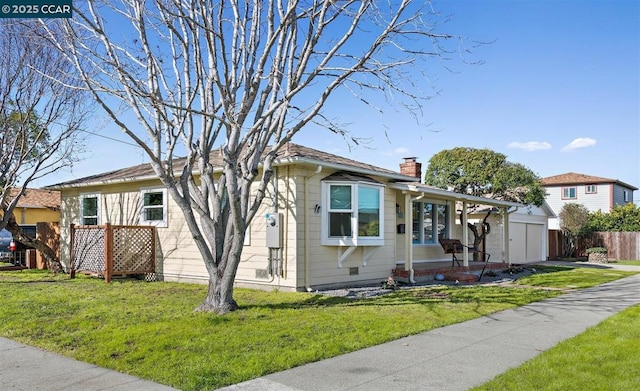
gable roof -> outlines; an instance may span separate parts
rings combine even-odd
[[[354,172],[359,174],[380,176],[397,181],[414,181],[414,177],[403,175],[397,172],[337,155],[321,151],[290,142],[278,151],[274,165],[278,166],[296,163],[303,163]],[[75,187],[80,187],[109,184],[153,179],[157,177],[150,163],[139,165],[89,176],[48,186],[45,189],[57,189]],[[210,160],[214,167],[222,167],[222,158],[219,151],[214,151]],[[174,164],[180,165],[184,158],[174,159]]]
[[[61,203],[61,195],[59,191],[27,188],[22,196],[18,199],[17,208],[33,208],[59,210]],[[11,188],[10,193],[10,197],[14,197],[17,196],[20,190],[19,188]]]
[[[562,185],[585,184],[616,184],[634,190],[638,190],[638,188],[615,179],[593,176],[572,172],[568,173],[542,178],[541,182],[543,186],[557,186]]]

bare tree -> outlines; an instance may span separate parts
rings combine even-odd
[[[121,129],[145,150],[156,173],[184,214],[185,219],[210,275],[208,295],[197,310],[225,313],[238,308],[233,296],[233,285],[247,227],[257,212],[273,172],[272,167],[277,152],[305,126],[318,124],[353,141],[357,139],[323,113],[322,108],[338,90],[350,91],[355,99],[383,110],[372,102],[393,101],[418,119],[422,101],[431,95],[427,63],[431,59],[443,60],[458,49],[459,43],[453,36],[436,33],[438,16],[428,2],[407,0],[383,2],[368,0],[265,0],[245,1],[165,0],[145,1],[139,0],[103,1],[91,0],[74,10],[74,18],[68,22],[69,41],[58,43],[60,49],[74,60],[80,74],[97,101]],[[136,124],[127,123],[118,113],[114,98],[131,109],[138,119]],[[221,153],[224,163],[217,168],[209,159],[214,153]],[[451,52],[440,45],[447,42],[454,43]],[[175,160],[177,154],[184,154],[185,159]]]
[[[86,92],[68,87],[74,83],[70,73],[73,64],[44,38],[46,32],[53,35],[54,29],[45,30],[37,21],[2,19],[0,23],[0,47],[2,51],[0,62],[0,208],[1,213],[0,228],[7,228],[17,240],[41,250],[48,262],[59,262],[54,252],[45,244],[23,234],[13,215],[15,207],[31,182],[72,164],[78,156],[77,132],[86,116]]]

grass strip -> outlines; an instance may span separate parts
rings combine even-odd
[[[640,366],[638,362],[640,347],[640,304],[627,309],[609,318],[576,337],[566,340],[517,368],[508,371],[489,382],[472,390],[476,391],[509,390],[527,391],[552,390],[582,391],[587,390],[605,390],[636,391],[640,384]]]

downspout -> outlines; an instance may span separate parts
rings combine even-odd
[[[285,196],[284,208],[285,212],[284,216],[283,239],[283,247],[281,255],[282,257],[282,273],[281,277],[286,280],[287,276],[288,250],[289,228],[289,214],[291,210],[291,205],[289,201],[290,185],[290,165],[287,165],[286,175]]]
[[[309,217],[310,213],[309,208],[309,179],[318,174],[322,171],[323,167],[320,165],[318,165],[315,171],[309,175],[303,176],[304,180],[304,250],[304,285],[307,292],[311,292],[314,290],[311,287],[309,273],[309,259],[310,255],[309,244]]]

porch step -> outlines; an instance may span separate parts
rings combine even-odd
[[[468,272],[478,271],[477,272],[481,271],[484,265],[475,265],[467,267],[449,267],[431,268],[433,269],[426,268],[414,269],[414,278],[417,280],[425,280],[432,277],[436,274],[441,274],[445,275],[445,279],[447,279],[447,275],[452,276],[458,274],[462,274],[465,276],[461,278],[454,278],[449,281],[457,280],[461,282],[465,281],[469,281],[473,282],[478,280],[478,276]],[[409,271],[400,268],[396,268],[391,271],[393,278],[409,279]],[[509,263],[490,263],[486,265],[485,272],[490,270],[505,269],[509,267]]]
[[[479,279],[479,275],[474,274],[467,272],[452,272],[450,273],[446,273],[444,274],[445,280],[450,281],[457,281],[461,283],[466,283],[477,282]]]

